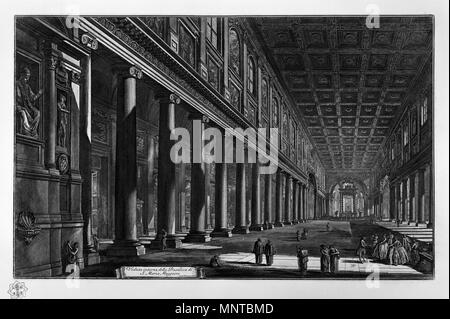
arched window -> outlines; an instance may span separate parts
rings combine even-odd
[[[229,34],[229,47],[230,51],[229,53],[230,65],[233,71],[234,70],[237,74],[241,74],[240,69],[241,71],[240,63],[241,65],[240,58],[240,43],[239,38],[237,33],[234,29],[230,29]]]
[[[249,90],[251,94],[255,95],[256,94],[256,90],[255,65],[253,58],[250,56],[249,55],[248,62],[248,90]]]

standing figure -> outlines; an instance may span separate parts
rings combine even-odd
[[[377,234],[375,234],[372,236],[371,253],[372,257],[373,257],[375,250],[378,245],[379,238]]]
[[[66,98],[62,93],[59,97],[59,100],[57,104],[59,121],[58,122],[58,127],[57,131],[58,133],[58,137],[57,141],[59,146],[64,147],[66,147],[67,129],[67,115],[66,113],[67,109],[66,102]]]
[[[40,117],[40,113],[39,109],[35,105],[36,101],[42,96],[43,91],[41,89],[36,95],[32,90],[29,84],[29,82],[31,75],[31,70],[27,67],[23,67],[20,71],[20,76],[16,84],[16,110],[20,118],[20,124],[19,133],[34,137],[38,136],[37,135],[37,130],[39,123]]]
[[[357,248],[357,255],[359,259],[360,262],[363,263],[367,261],[366,258],[366,249],[367,245],[364,237],[361,237],[359,243],[358,247]]]
[[[273,263],[273,257],[276,253],[276,251],[273,245],[270,240],[268,240],[264,247],[264,253],[266,258],[266,262],[268,266],[271,266]]]
[[[399,265],[403,265],[409,262],[409,257],[406,250],[402,245],[398,238],[397,239],[396,237],[391,246],[392,248],[390,251],[389,256],[389,260],[391,265],[395,265],[395,266]]]
[[[410,259],[410,263],[413,267],[417,265],[420,261],[420,249],[419,242],[416,240],[414,240],[412,245],[411,248]]]
[[[380,241],[375,249],[373,256],[373,257],[378,259],[381,261],[383,261],[387,259],[388,255],[388,250],[389,246],[388,242],[388,238],[387,234],[383,234],[383,237],[381,241]]]
[[[406,251],[406,252],[408,255],[409,258],[411,251],[411,241],[409,237],[405,235],[404,235],[402,239],[402,245]]]
[[[337,248],[336,248],[332,245],[329,246],[330,264],[330,269],[331,273],[335,274],[336,273],[339,271],[339,265],[340,253]]]
[[[297,230],[296,233],[296,239],[298,242],[299,240],[300,242],[301,236],[300,230]]]
[[[160,234],[161,238],[160,236],[161,244],[161,249],[164,250],[167,248],[167,231],[164,229],[162,229]]]
[[[326,230],[328,233],[331,229],[331,227],[329,223],[330,222],[327,222],[326,226]]]
[[[252,251],[255,255],[255,263],[259,265],[260,264],[262,263],[262,256],[264,252],[264,246],[260,238],[258,238],[256,242],[254,244],[253,251]]]
[[[308,232],[304,227],[302,231],[301,238],[302,240],[306,240],[308,235]]]
[[[297,248],[297,254],[298,264],[299,270],[302,276],[306,275],[308,266],[308,251],[303,249],[301,246]]]
[[[320,249],[321,257],[320,261],[321,267],[321,272],[325,273],[329,273],[330,269],[330,257],[328,248],[324,245],[320,245]]]

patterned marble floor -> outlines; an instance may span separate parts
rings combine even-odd
[[[357,258],[345,257],[340,259],[339,264],[339,270],[345,272],[354,272],[371,274],[378,271],[381,274],[407,274],[420,275],[421,273],[411,267],[404,265],[400,265],[396,266],[383,264],[369,261],[367,263],[361,264]],[[239,253],[229,253],[220,255],[220,260],[231,265],[247,268],[255,267],[255,259],[254,254],[238,252]],[[268,268],[295,270],[298,269],[297,260],[296,256],[280,255],[276,255],[274,258],[274,262],[272,266],[262,265],[258,266],[258,269],[270,269]],[[308,270],[314,271],[320,271],[320,257],[309,257]]]

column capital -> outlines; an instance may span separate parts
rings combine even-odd
[[[143,73],[141,69],[134,65],[124,64],[117,64],[113,66],[113,72],[119,75],[124,78],[131,78],[142,79],[143,75]]]
[[[189,120],[199,120],[203,123],[209,123],[209,118],[208,116],[198,112],[193,112],[189,114],[188,117]]]
[[[166,93],[161,92],[156,95],[156,99],[157,99],[162,103],[172,104],[176,104],[176,105],[181,103],[181,99],[180,98],[177,94],[173,93]]]
[[[97,50],[98,46],[98,40],[93,36],[90,34],[86,33],[82,35],[81,36],[81,43],[89,48],[93,50]]]

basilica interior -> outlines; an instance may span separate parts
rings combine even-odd
[[[368,25],[365,17],[326,16],[240,17],[89,16],[83,17],[29,16],[16,18],[15,43],[16,78],[14,214],[15,218],[14,273],[15,277],[52,278],[65,277],[67,264],[76,263],[87,277],[105,276],[106,269],[125,264],[158,264],[204,265],[212,254],[220,255],[224,264],[238,252],[250,253],[255,238],[272,238],[280,253],[295,259],[295,249],[286,237],[300,229],[311,229],[310,252],[313,256],[319,245],[330,240],[337,245],[346,239],[345,254],[354,255],[355,236],[369,236],[371,229],[380,234],[389,231],[420,243],[420,267],[410,267],[417,278],[433,272],[434,220],[433,129],[433,19],[429,16],[381,16],[378,26]],[[277,170],[272,174],[261,174],[261,163],[174,163],[169,155],[175,142],[171,137],[172,129],[181,127],[192,133],[194,120],[202,121],[201,129],[252,128],[277,128]],[[241,269],[225,272],[224,277],[251,272],[243,260]],[[260,276],[279,277],[284,266],[278,265],[279,272],[261,271]],[[335,231],[328,240],[321,228],[330,223]],[[255,148],[249,143],[245,143],[246,149]]]

